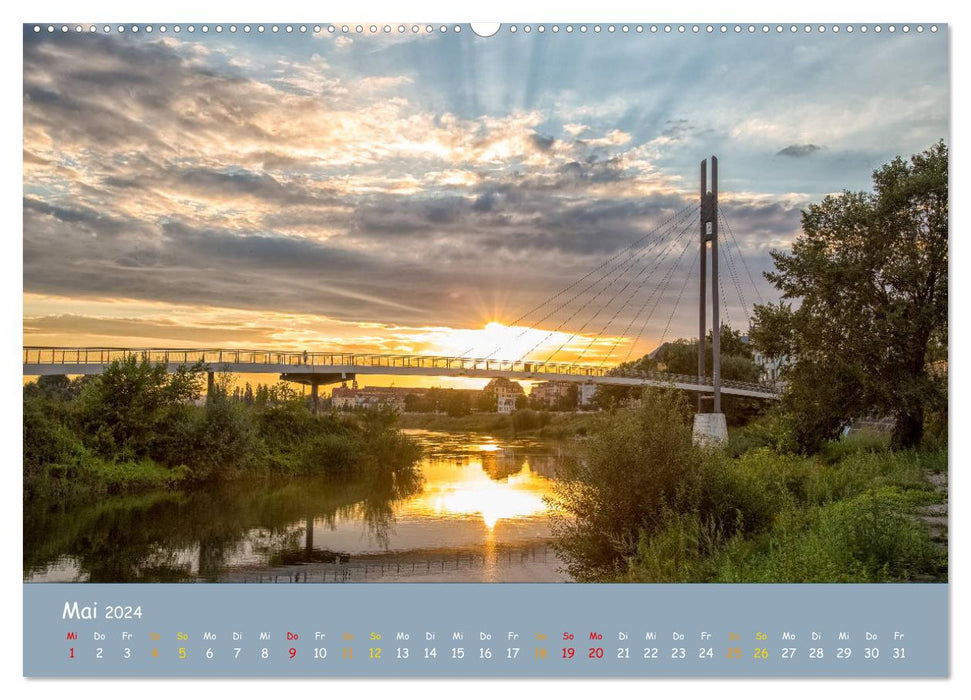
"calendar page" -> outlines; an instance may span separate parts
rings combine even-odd
[[[949,45],[944,23],[356,22],[65,23],[54,18],[23,24],[23,675],[30,677],[725,677],[948,677],[948,527]]]

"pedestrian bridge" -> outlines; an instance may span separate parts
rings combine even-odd
[[[539,381],[559,381],[597,385],[666,387],[701,393],[714,392],[712,378],[574,364],[439,356],[276,351],[229,349],[86,348],[49,347],[23,347],[23,376],[100,374],[110,362],[132,357],[166,365],[169,371],[200,363],[210,372],[224,372],[244,374],[275,374],[285,379],[315,386],[336,383],[363,375],[498,378]],[[770,400],[779,398],[780,392],[776,386],[721,379],[721,390],[723,394]]]

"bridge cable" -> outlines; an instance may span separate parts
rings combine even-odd
[[[720,207],[718,212],[731,238],[734,242],[740,258],[755,292],[759,299],[759,304],[764,304],[764,300],[751,272],[746,260],[742,253],[741,247],[726,216],[721,211]]]
[[[658,294],[653,305],[644,320],[640,327],[637,335],[628,349],[624,362],[628,361],[634,349],[642,336],[656,309],[662,295]],[[690,236],[675,266],[670,272],[669,281],[675,269],[694,240]],[[641,307],[638,314],[642,313],[647,303],[648,299]]]
[[[528,316],[552,303],[578,285],[629,251],[633,251],[645,245],[650,238],[667,226],[673,221],[680,220],[690,211],[697,208],[697,203],[691,203],[672,215],[666,220],[627,246],[605,260],[597,266],[569,285],[561,289],[524,313],[509,325],[515,327],[525,320]],[[520,333],[514,341],[533,328],[570,303],[578,296],[597,284],[605,278],[610,272],[609,270],[595,282],[570,299],[556,308],[553,312]],[[472,346],[456,356],[461,358],[473,350],[475,346]],[[486,359],[499,350],[502,345],[485,358],[478,359]],[[617,266],[611,266],[612,270]]]
[[[634,323],[653,298],[654,303],[643,326],[645,326],[656,309],[659,302],[674,275],[675,270],[679,267],[680,263],[691,244],[692,240],[690,237],[686,242],[677,258],[669,269],[658,281],[654,288],[641,305],[637,313],[633,315],[622,333],[618,335],[609,351],[601,360],[599,367],[602,368],[621,342],[626,337]],[[681,231],[682,236],[693,228],[694,222],[689,222],[688,226]],[[636,340],[628,352],[628,358],[637,342]]]
[[[521,361],[534,351],[567,323],[616,283],[627,272],[632,268],[637,261],[659,245],[674,229],[679,223],[687,217],[693,215],[697,205],[687,207],[653,231],[657,236],[649,243],[640,247],[639,251],[625,263],[618,263],[614,268],[603,275],[594,283],[589,285],[552,311],[548,313],[531,327],[523,330],[512,342],[519,339],[528,331],[536,329],[541,324],[562,310],[569,307],[574,301],[608,277],[616,273],[614,279],[609,280],[605,286],[595,293],[594,297],[586,301],[568,317],[542,339],[518,358],[517,361]],[[501,346],[493,351],[490,356],[499,350]]]
[[[726,258],[727,268],[738,298],[741,304],[742,310],[748,322],[751,323],[751,316],[748,305],[742,290],[740,282],[740,278],[733,260],[731,246],[727,240],[724,249],[726,252]]]
[[[521,360],[534,351],[572,320],[582,311],[595,301],[618,281],[632,268],[637,260],[651,250],[659,246],[662,241],[667,239],[676,227],[670,227],[663,236],[655,240],[654,244],[630,260],[625,269],[621,271],[619,275],[591,298],[587,300],[567,318],[562,321],[554,330],[550,332],[519,358]],[[564,343],[544,361],[549,363],[555,355],[559,352],[594,319],[601,313],[605,306],[610,304],[621,294],[620,290],[607,302],[596,310],[592,316],[588,316],[582,325],[579,331],[570,336]],[[635,278],[639,277],[650,264],[650,260],[643,265],[642,271]]]
[[[657,259],[649,274],[625,300],[621,306],[617,308],[612,317],[595,337],[588,344],[573,362],[578,362],[606,332],[622,311],[628,308],[632,300],[648,283],[653,277],[656,270],[662,265],[669,255],[678,249],[678,245],[685,235],[694,224],[693,220],[687,223],[671,241],[661,257]],[[633,315],[628,323],[627,328],[615,341],[608,355],[612,354],[621,340],[629,330],[637,316]],[[641,308],[648,303],[668,275],[664,274],[657,282],[653,291],[649,294]],[[602,367],[607,357],[603,357],[599,366]],[[677,258],[680,262],[681,255]]]
[[[652,244],[630,259],[625,267],[615,279],[610,281],[605,287],[597,292],[592,298],[587,300],[577,309],[559,324],[555,329],[551,331],[533,346],[519,357],[517,361],[521,361],[533,352],[550,338],[554,333],[558,332],[568,323],[604,293],[608,289],[612,287],[623,274],[633,267],[637,260],[643,256],[652,249],[656,247],[672,233],[676,229],[677,223],[673,226],[668,228],[663,235],[659,236]],[[551,357],[561,350],[562,346],[549,357]],[[689,213],[694,212],[685,212],[685,216]],[[576,299],[579,294],[573,297]],[[683,221],[684,216],[680,217]],[[548,317],[553,314],[548,314]],[[584,325],[588,323],[590,319]]]
[[[677,296],[675,304],[669,316],[661,336],[658,347],[663,346],[673,320],[689,281],[693,278],[694,273],[697,268],[699,260],[698,256],[691,256],[692,263],[685,276],[684,281]]]
[[[632,299],[653,277],[654,273],[668,256],[677,248],[676,244],[688,228],[684,227],[675,238],[671,239],[649,269],[646,265],[638,275],[627,282],[612,299],[598,309],[594,316],[587,320],[582,327],[548,358],[547,362],[577,335],[581,335],[586,326],[612,305],[615,300],[633,283],[639,279],[647,272],[647,275],[617,308],[612,316],[604,326],[572,362],[577,365],[586,353],[607,330],[620,313],[625,309]]]
[[[732,251],[732,247],[730,239],[723,239],[724,244],[726,266],[738,299],[747,322],[751,325],[751,315],[748,304],[742,289],[741,279],[734,261],[735,256]],[[740,258],[740,251],[737,252]]]
[[[724,276],[720,275],[718,281],[722,305],[725,318],[724,322],[720,320],[720,325],[724,326],[725,325],[732,327],[731,317],[727,301],[727,296],[725,292],[724,281]],[[713,328],[713,333],[715,332]]]
[[[583,295],[598,286],[607,278],[617,273],[623,274],[624,268],[628,268],[637,260],[657,245],[659,241],[666,235],[672,221],[679,222],[691,214],[697,206],[693,205],[684,209],[660,226],[656,228],[649,234],[656,237],[650,243],[637,247],[628,246],[628,249],[639,251],[630,260],[619,262],[606,271],[596,280],[589,284],[552,310],[547,312],[542,318],[531,326],[523,329],[516,337],[506,343],[515,343],[528,332],[535,329],[540,325],[564,309],[568,308],[575,301]],[[483,359],[487,359],[503,348],[501,344]],[[609,280],[605,289],[609,287],[617,280]],[[521,360],[536,348],[531,348],[527,353],[519,358]],[[571,317],[576,315],[583,307],[573,313]],[[603,289],[596,294],[603,294]]]

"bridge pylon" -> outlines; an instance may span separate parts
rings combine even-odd
[[[706,397],[700,393],[698,397],[698,412],[695,417],[694,436],[696,443],[720,444],[727,440],[727,425],[721,406],[719,290],[718,272],[718,161],[714,154],[711,158],[711,188],[708,187],[708,161],[702,160],[700,166],[700,266],[698,361],[698,376],[700,381],[706,377],[706,338],[708,318],[706,308],[708,277],[707,269],[709,244],[711,258],[712,342],[713,360],[712,367],[713,405],[711,413],[704,413],[703,404]]]

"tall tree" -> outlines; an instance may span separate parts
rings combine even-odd
[[[637,360],[619,365],[616,371],[655,371],[692,376],[697,375],[698,357],[698,344],[696,338],[680,338],[661,345],[653,356],[645,355]],[[723,324],[720,331],[721,379],[754,382],[758,381],[760,372],[753,359],[752,349],[740,331]],[[763,409],[762,401],[741,397],[726,395],[722,398],[724,411],[729,422],[734,425],[743,424]],[[639,396],[640,388],[600,385],[593,400],[600,408],[608,408]],[[706,372],[710,376],[713,364],[713,335],[710,329],[706,336]]]
[[[874,192],[845,192],[827,197],[803,212],[802,230],[789,253],[774,251],[775,271],[764,274],[782,294],[783,303],[757,306],[753,343],[770,356],[788,355],[793,361],[786,375],[788,386],[784,401],[795,415],[803,447],[812,448],[854,419],[875,413],[894,415],[896,422],[892,440],[895,447],[911,447],[921,442],[926,408],[945,394],[942,380],[928,366],[933,350],[946,346],[948,270],[948,151],[943,141],[907,160],[898,157],[873,173]]]

